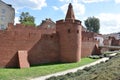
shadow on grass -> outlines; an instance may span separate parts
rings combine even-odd
[[[56,65],[61,64],[68,64],[68,62],[55,62],[53,63],[44,63],[36,65],[30,65],[30,67],[33,67],[44,66]],[[69,64],[71,63],[75,63],[73,62],[69,62]]]

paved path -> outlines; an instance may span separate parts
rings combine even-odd
[[[44,76],[43,76],[36,78],[30,80],[44,80],[48,78],[53,76],[57,76],[64,75],[71,72],[75,72],[80,69],[84,69],[83,68],[95,65],[101,62],[105,62],[105,61],[110,59],[106,57],[101,59],[100,59],[94,62],[80,67],[68,70],[60,72],[59,72],[52,74]]]

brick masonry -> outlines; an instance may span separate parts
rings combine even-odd
[[[75,19],[75,18],[72,6],[70,3],[69,6],[67,14],[65,20],[60,20],[56,22],[56,28],[39,28],[29,26],[25,26],[20,24],[15,25],[15,27],[11,22],[8,26],[7,30],[1,31],[0,32],[0,67],[18,67],[23,68],[28,67],[31,65],[37,65],[45,63],[62,62],[75,62],[80,61],[81,57],[85,57],[90,55],[93,54],[98,54],[99,50],[97,45],[98,43],[97,41],[93,39],[93,33],[87,32],[82,32],[82,28],[81,21]]]

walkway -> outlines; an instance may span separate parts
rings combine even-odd
[[[110,59],[107,57],[100,59],[94,62],[80,67],[68,70],[60,72],[59,72],[52,74],[44,76],[43,76],[36,78],[30,80],[44,80],[48,78],[53,76],[57,76],[64,75],[71,72],[75,72],[80,69],[84,69],[85,67],[89,67],[97,64],[101,62],[105,62],[105,61]]]

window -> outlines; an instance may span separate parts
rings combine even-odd
[[[50,37],[53,38],[52,34]]]
[[[79,33],[79,30],[77,30],[77,33]]]
[[[72,30],[68,29],[68,33],[72,32],[70,31]]]
[[[5,9],[2,9],[2,13],[5,14]]]
[[[5,25],[1,24],[3,25],[0,25],[0,30],[4,30],[5,29]]]
[[[5,21],[5,16],[2,15],[1,17],[1,21]]]

